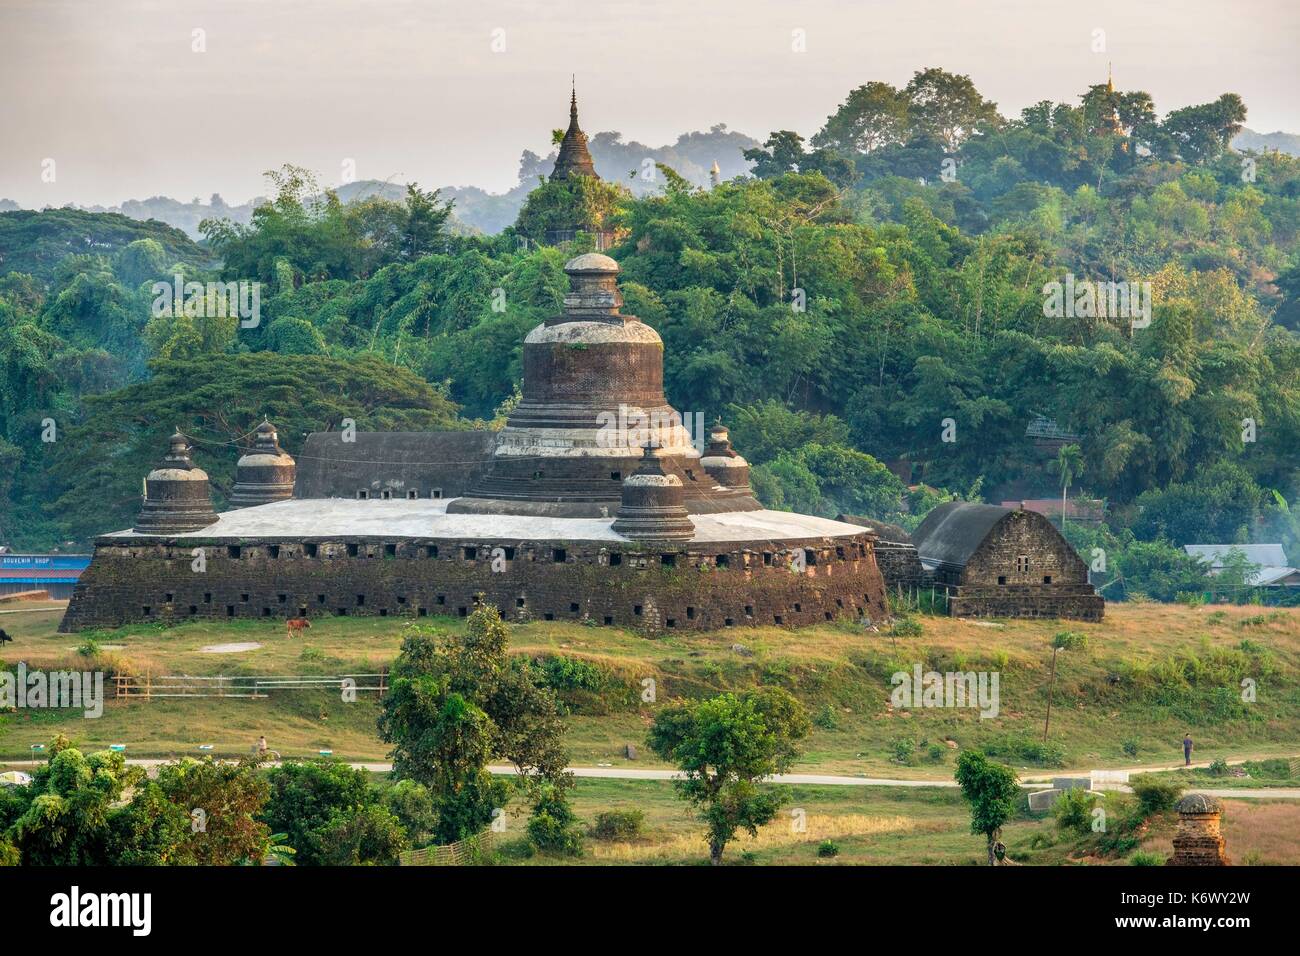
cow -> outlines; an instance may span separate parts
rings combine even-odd
[[[287,631],[287,637],[292,638],[295,634],[307,629],[311,626],[309,620],[305,618],[293,618],[286,621]]]
[[[13,641],[13,637],[8,634],[7,632],[0,628],[0,645],[2,645]]]

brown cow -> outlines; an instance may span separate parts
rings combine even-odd
[[[303,631],[311,626],[309,620],[305,618],[293,618],[286,621],[287,629],[287,637],[292,638],[294,634]]]

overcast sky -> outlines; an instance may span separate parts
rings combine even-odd
[[[1041,98],[1072,101],[1113,62],[1117,87],[1147,89],[1161,113],[1233,91],[1245,98],[1253,130],[1300,132],[1299,0],[970,0],[711,0],[533,0],[0,0],[0,195],[28,206],[113,203],[162,194],[185,200],[218,192],[232,205],[264,192],[263,171],[289,161],[315,169],[325,184],[339,182],[345,160],[355,160],[356,177],[505,189],[515,183],[520,149],[548,150],[551,128],[566,125],[569,73],[576,72],[583,126],[589,133],[612,129],[653,146],[720,122],[760,138],[780,127],[812,135],[852,87],[877,78],[903,85],[914,71],[931,65],[966,74],[1009,116]],[[42,182],[42,161],[54,159],[54,182]],[[792,50],[794,30],[805,31],[806,52]],[[1094,30],[1103,30],[1106,52],[1093,52]],[[206,52],[193,51],[199,29]]]

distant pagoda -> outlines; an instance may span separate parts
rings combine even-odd
[[[579,175],[598,178],[587,144],[588,138],[579,126],[575,84],[571,91],[570,122],[561,142],[558,155],[551,176],[551,180],[566,180]]]
[[[555,164],[547,185],[553,189],[564,189],[568,194],[567,203],[572,204],[567,217],[560,217],[559,221],[552,220],[543,237],[546,245],[557,245],[577,239],[581,232],[593,237],[596,251],[605,251],[613,245],[615,237],[614,232],[591,223],[585,210],[592,185],[603,182],[597,174],[588,147],[588,138],[579,125],[575,86],[571,91],[570,122],[561,140]],[[591,182],[585,185],[580,181],[587,177]]]

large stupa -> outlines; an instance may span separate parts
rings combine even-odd
[[[150,499],[135,528],[100,536],[60,626],[63,630],[207,618],[466,615],[479,603],[493,603],[514,620],[577,620],[650,632],[752,625],[797,626],[836,619],[879,620],[886,615],[883,580],[875,559],[875,532],[855,524],[763,509],[749,487],[749,470],[720,421],[699,449],[663,392],[663,342],[653,328],[621,312],[617,262],[594,252],[573,258],[565,267],[572,285],[561,313],[536,326],[525,338],[523,396],[500,432],[323,432],[309,435],[295,462],[279,447],[273,427],[264,422],[252,452],[242,458],[233,503],[281,498],[212,515],[205,476],[193,466],[184,436],[175,435],[165,474],[151,474]]]

